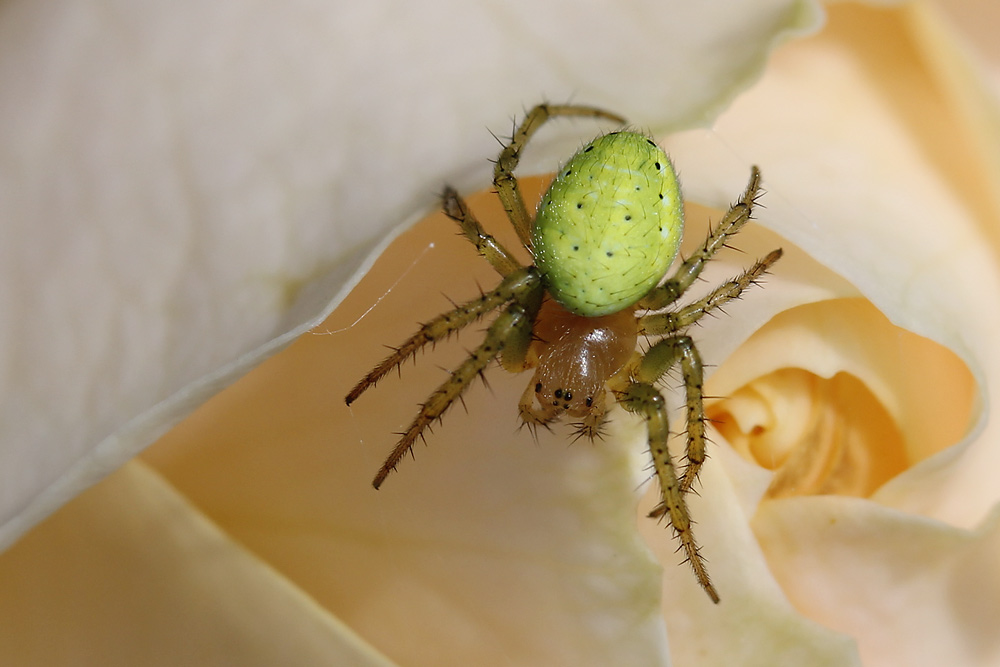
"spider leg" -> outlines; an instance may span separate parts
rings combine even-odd
[[[537,355],[532,352],[532,343],[534,339],[533,329],[545,293],[543,289],[535,289],[517,298],[530,316],[520,320],[513,325],[510,333],[506,338],[504,347],[500,355],[500,362],[502,367],[510,373],[519,373],[534,365]]]
[[[758,167],[752,166],[751,176],[744,192],[714,228],[699,249],[684,261],[672,277],[646,295],[639,303],[640,307],[652,310],[658,310],[664,308],[677,300],[699,276],[705,265],[751,218],[756,200],[761,192],[761,175]]]
[[[578,116],[607,119],[622,124],[626,121],[619,116],[593,107],[574,105],[557,105],[541,104],[534,107],[515,130],[509,143],[504,146],[495,165],[494,174],[494,184],[504,208],[516,231],[519,238],[526,248],[531,248],[530,232],[531,221],[516,179],[513,173],[519,163],[522,150],[536,131],[550,118],[558,116]]]
[[[724,283],[702,298],[674,312],[649,314],[638,318],[639,334],[644,335],[662,335],[674,333],[692,325],[706,314],[739,297],[745,289],[754,284],[783,254],[782,249],[775,249],[741,274]]]
[[[480,255],[486,259],[502,276],[506,276],[521,268],[521,264],[512,256],[506,248],[491,235],[486,232],[463,199],[453,187],[445,186],[442,195],[442,210],[449,217],[457,222],[463,234],[476,248]]]
[[[451,311],[441,315],[422,325],[419,331],[408,339],[360,380],[345,397],[346,404],[350,405],[363,393],[393,369],[399,366],[418,351],[428,344],[442,339],[459,330],[486,314],[523,294],[536,291],[539,284],[538,271],[533,267],[525,267],[505,277],[495,289],[457,307]]]
[[[518,328],[520,322],[535,317],[518,299],[506,308],[490,326],[483,342],[471,353],[467,359],[451,372],[450,377],[431,394],[379,470],[373,481],[373,486],[378,489],[391,471],[395,470],[402,458],[411,451],[416,440],[431,423],[440,418],[447,409],[469,385],[503,349],[509,336]],[[537,280],[523,289],[530,292],[541,291],[541,283]]]
[[[719,597],[710,580],[704,560],[693,536],[690,515],[667,445],[669,429],[665,401],[657,389],[647,382],[633,382],[615,396],[626,410],[641,415],[647,424],[649,446],[655,470],[660,485],[662,501],[654,513],[668,516],[675,533],[699,583],[713,602],[718,603]]]
[[[680,490],[685,493],[690,490],[706,458],[706,433],[703,391],[703,367],[700,355],[690,336],[672,336],[658,341],[642,357],[635,375],[636,380],[652,385],[679,361],[686,392],[686,457],[688,462],[680,483]]]

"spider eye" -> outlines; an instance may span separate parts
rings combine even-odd
[[[555,398],[562,398],[563,392],[561,388],[555,390],[554,393]]]
[[[566,391],[564,395],[564,397],[566,401],[570,401],[572,398],[572,394],[570,391]]]

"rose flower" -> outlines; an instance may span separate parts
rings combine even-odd
[[[1,250],[5,393],[2,440],[0,656],[5,664],[504,664],[847,665],[996,664],[1000,579],[1000,427],[991,419],[1000,372],[1000,295],[996,48],[982,30],[1000,17],[983,2],[866,7],[808,2],[619,2],[600,11],[566,3],[509,3],[487,9],[445,1],[405,7],[282,6],[179,3],[143,9],[13,1],[0,18],[5,232]],[[495,284],[497,276],[430,201],[445,181],[468,193],[485,188],[497,149],[483,125],[502,133],[509,114],[538,101],[539,90],[618,111],[657,138],[677,165],[687,202],[684,254],[696,246],[760,164],[766,189],[757,217],[704,272],[707,290],[776,246],[786,253],[760,285],[692,330],[708,368],[709,459],[689,500],[699,542],[722,602],[713,606],[678,555],[670,528],[645,516],[656,502],[643,422],[616,409],[602,440],[575,442],[564,424],[533,437],[516,426],[517,402],[527,378],[491,369],[465,396],[377,493],[369,481],[420,403],[483,335],[477,325],[401,369],[348,408],[343,394],[392,346],[435,315]],[[550,171],[604,126],[579,120],[546,125],[518,173]],[[493,193],[468,196],[484,225],[504,240],[513,233]],[[662,389],[678,408],[680,379],[671,375]],[[526,190],[536,197],[547,181],[525,177]]]

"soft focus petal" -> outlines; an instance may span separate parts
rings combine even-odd
[[[14,665],[94,664],[140,665],[215,664],[261,665],[296,664],[386,665],[390,664],[290,582],[225,535],[144,465],[134,461],[82,496],[0,557],[0,585],[4,592],[0,621],[4,627],[3,664]]]
[[[778,314],[726,360],[725,371],[712,379],[712,394],[728,398],[709,405],[709,412],[728,441],[742,455],[768,469],[781,471],[771,482],[770,497],[824,493],[868,497],[890,479],[923,460],[954,445],[966,435],[977,396],[974,378],[960,358],[943,346],[894,326],[864,299],[837,299],[804,305]],[[808,478],[807,467],[819,475]]]
[[[915,42],[926,62],[930,73],[944,93],[944,102],[957,120],[954,131],[965,134],[967,147],[966,162],[971,167],[960,171],[963,180],[969,179],[965,189],[976,197],[990,197],[995,207],[1000,206],[1000,47],[995,37],[995,28],[1000,22],[1000,5],[990,0],[939,0],[916,4],[908,15]],[[989,240],[1000,249],[1000,223],[995,221],[984,230]]]
[[[796,607],[812,619],[858,640],[865,665],[996,665],[1000,656],[1000,635],[997,631],[1000,606],[1000,515],[995,513],[975,531],[969,532],[918,516],[902,514],[873,503],[842,497],[775,501],[762,505],[754,523],[755,532],[773,567],[774,574]]]
[[[544,95],[608,104],[642,122],[673,126],[706,120],[756,75],[773,43],[816,23],[814,3],[788,0],[700,3],[640,1],[583,7],[576,3],[511,2],[485,5],[441,1],[410,6],[375,3],[147,3],[68,1],[41,4],[15,0],[0,9],[0,216],[4,221],[0,243],[0,375],[4,397],[0,419],[0,544],[8,544],[54,508],[135,454],[201,401],[289,340],[273,338],[316,316],[363,260],[361,252],[409,213],[429,205],[431,194],[449,177],[459,185],[484,184],[493,143],[484,127],[503,132],[510,116]]]

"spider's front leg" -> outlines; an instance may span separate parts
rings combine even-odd
[[[772,251],[744,272],[722,284],[700,299],[676,311],[648,314],[639,318],[638,328],[640,335],[667,335],[675,333],[693,325],[705,315],[740,297],[743,291],[758,281],[784,253],[780,248]]]
[[[720,598],[710,580],[704,560],[693,536],[690,515],[680,483],[667,444],[669,433],[668,417],[664,398],[652,384],[636,380],[617,393],[616,398],[626,410],[641,415],[647,423],[649,447],[661,491],[661,502],[654,514],[668,516],[674,530],[701,586],[713,602],[718,603]]]
[[[536,131],[550,118],[560,116],[576,116],[607,119],[620,124],[626,123],[624,118],[597,108],[579,105],[558,105],[540,104],[531,109],[522,122],[515,130],[508,144],[505,145],[498,158],[494,170],[494,185],[508,217],[511,221],[522,244],[527,248],[531,248],[531,220],[518,185],[514,172],[520,161],[522,150]]]
[[[441,195],[443,212],[458,224],[463,234],[476,248],[480,255],[488,261],[501,276],[507,276],[522,266],[505,247],[491,235],[486,232],[465,201],[454,188],[446,185]]]

